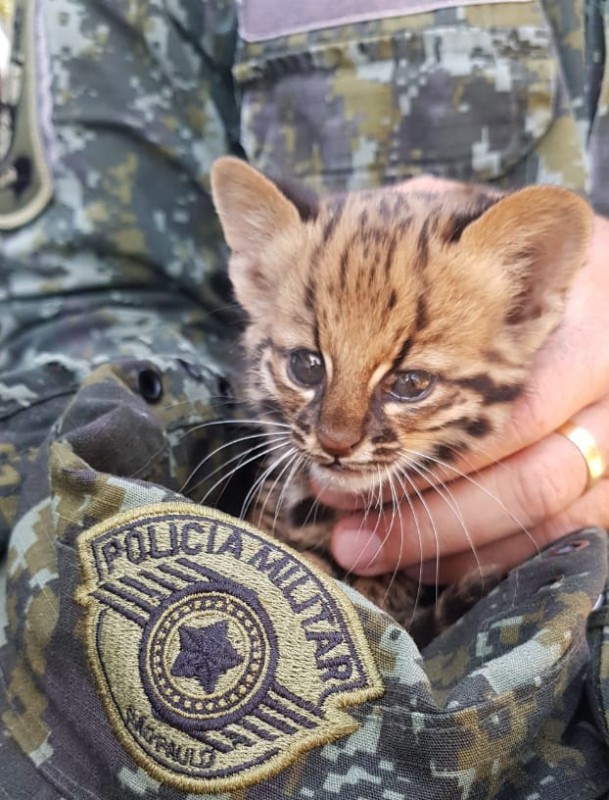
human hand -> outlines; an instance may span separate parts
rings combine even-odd
[[[589,429],[607,462],[609,457],[609,220],[597,216],[587,264],[578,274],[570,294],[561,325],[538,354],[524,395],[516,402],[509,422],[499,436],[485,440],[483,452],[468,455],[440,475],[449,485],[439,489],[422,487],[401,502],[398,514],[390,508],[363,514],[364,499],[316,486],[321,502],[349,512],[334,527],[332,553],[341,566],[360,575],[375,575],[401,568],[426,583],[448,583],[469,570],[497,566],[504,570],[522,562],[550,542],[579,527],[593,524],[609,527],[609,479],[603,478],[587,490],[588,474],[586,463],[575,445],[555,430],[568,420]],[[421,178],[416,188],[441,192],[445,182]]]

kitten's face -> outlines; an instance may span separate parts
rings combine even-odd
[[[290,425],[292,440],[317,478],[356,492],[407,475],[426,477],[438,462],[448,462],[502,425],[509,403],[520,394],[532,356],[556,324],[571,277],[583,261],[591,216],[585,202],[562,189],[532,188],[499,200],[464,191],[442,198],[384,190],[329,199],[303,214],[269,181],[239,161],[222,158],[213,172],[214,197],[232,253],[230,270],[237,297],[251,319],[244,338],[249,358],[248,395],[262,414]]]

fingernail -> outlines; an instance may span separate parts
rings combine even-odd
[[[383,571],[385,567],[383,553],[382,540],[372,531],[360,528],[353,529],[339,527],[335,532],[332,544],[332,551],[335,559],[344,569],[356,571],[359,575],[373,575]]]

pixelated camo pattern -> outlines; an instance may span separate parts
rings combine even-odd
[[[567,0],[467,4],[437,3],[434,12],[379,19],[248,42],[237,36],[237,14],[232,0],[101,0],[15,0],[11,25],[35,10],[21,46],[36,79],[12,97],[0,86],[1,109],[10,108],[10,142],[0,161],[0,215],[17,206],[28,223],[5,225],[0,237],[0,535],[7,581],[0,638],[0,797],[39,800],[185,800],[193,794],[165,785],[132,761],[113,734],[87,665],[82,611],[73,598],[82,577],[74,545],[81,534],[117,513],[185,497],[237,512],[251,480],[245,467],[227,488],[218,483],[223,464],[242,453],[237,440],[248,432],[241,407],[230,400],[230,383],[239,366],[234,343],[239,327],[223,269],[225,253],[207,190],[210,164],[217,155],[243,150],[258,168],[295,175],[317,188],[372,187],[423,172],[511,187],[542,180],[587,192],[599,213],[609,213],[609,86],[602,57],[609,16],[606,2]],[[456,627],[419,654],[406,634],[351,593],[386,691],[352,710],[360,729],[301,757],[258,785],[212,796],[257,800],[280,798],[466,798],[586,800],[609,794],[609,641],[606,539],[590,529],[525,564]],[[39,169],[51,177],[52,197],[42,209],[24,202]]]

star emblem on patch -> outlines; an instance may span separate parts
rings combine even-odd
[[[244,659],[233,647],[228,637],[228,620],[222,620],[201,628],[196,628],[184,625],[179,629],[180,651],[171,670],[172,675],[179,677],[195,678],[206,691],[211,694],[215,691],[217,682],[220,676],[242,663]]]

